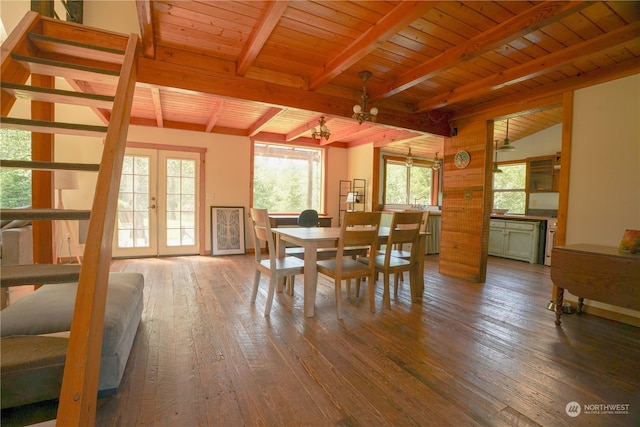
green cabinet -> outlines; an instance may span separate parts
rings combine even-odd
[[[533,264],[537,263],[540,232],[540,222],[536,221],[506,220],[496,219],[491,219],[490,224],[489,245],[488,254],[518,260],[527,261]]]

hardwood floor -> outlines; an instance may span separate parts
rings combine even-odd
[[[640,425],[640,329],[587,314],[564,315],[562,327],[554,326],[554,314],[546,309],[552,291],[548,267],[491,257],[486,284],[475,284],[437,274],[437,255],[426,256],[425,293],[421,304],[410,304],[408,283],[403,285],[397,301],[392,298],[391,310],[382,308],[381,280],[376,287],[376,314],[370,314],[366,292],[358,298],[343,296],[344,321],[336,320],[332,283],[320,275],[315,318],[303,317],[302,280],[298,277],[295,295],[276,294],[270,318],[263,317],[268,282],[263,278],[255,307],[249,303],[253,275],[252,256],[190,257],[113,261],[113,271],[138,271],[145,275],[145,310],[118,395],[98,401],[97,426],[238,426],[242,425],[349,426],[462,426],[556,426],[589,425],[625,426]],[[626,405],[627,414],[596,414],[594,405]],[[568,416],[565,409],[572,400],[581,404],[582,413],[575,417]]]

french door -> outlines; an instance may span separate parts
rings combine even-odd
[[[127,148],[125,153],[118,202],[117,218],[113,246],[113,257],[134,257],[197,254],[199,250],[198,210],[199,157],[197,153],[138,148]]]

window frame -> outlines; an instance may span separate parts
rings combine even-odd
[[[255,171],[256,149],[256,145],[272,146],[288,148],[295,150],[310,150],[317,151],[321,158],[319,162],[320,183],[319,194],[319,206],[316,210],[322,215],[326,214],[327,210],[327,199],[326,195],[327,189],[327,157],[328,152],[327,147],[320,147],[316,145],[283,143],[284,142],[275,142],[263,139],[251,139],[251,154],[250,161],[251,165],[250,192],[250,206],[255,207]],[[284,211],[270,210],[270,212],[279,215],[297,215],[300,211]]]
[[[492,209],[496,209],[495,202],[495,197],[496,193],[524,193],[524,201],[523,212],[512,212],[510,213],[522,214],[526,214],[527,210],[529,196],[529,192],[527,187],[528,167],[528,163],[526,159],[520,159],[518,160],[514,160],[499,162],[497,164],[498,169],[505,166],[524,166],[524,179],[523,177],[524,186],[521,188],[496,189],[496,178],[492,179]]]
[[[406,185],[406,203],[402,204],[392,203],[387,203],[387,166],[389,163],[396,164],[406,164],[406,157],[382,153],[382,171],[383,175],[382,188],[382,202],[384,206],[390,205],[413,205],[414,201],[410,200],[411,196],[411,180],[410,171],[407,176]],[[426,160],[413,158],[413,167],[424,167],[430,169],[431,175],[430,195],[428,200],[423,200],[422,204],[437,205],[437,201],[439,184],[439,172],[432,170],[433,162]]]

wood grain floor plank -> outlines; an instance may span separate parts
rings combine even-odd
[[[473,425],[486,426],[563,426],[586,425],[628,426],[640,423],[640,329],[587,314],[564,315],[561,328],[554,325],[554,313],[546,309],[552,288],[548,267],[490,257],[486,284],[475,284],[438,273],[438,256],[425,256],[425,291],[421,303],[411,304],[408,282],[402,284],[398,298],[392,298],[390,310],[382,307],[382,285],[380,281],[374,287],[376,314],[369,313],[367,285],[359,296],[343,294],[344,321],[336,320],[333,282],[319,276],[315,317],[304,318],[302,276],[298,277],[294,295],[276,293],[270,318],[263,316],[268,280],[263,277],[255,306],[249,303],[253,279],[252,255],[220,257],[183,257],[113,261],[112,271],[140,271],[145,277],[144,312],[118,394],[98,401],[97,427],[108,426],[354,426]],[[587,404],[629,404],[629,414],[584,413],[573,419],[566,414],[565,407],[571,401]],[[44,404],[22,409],[31,423],[51,412]],[[2,411],[2,425],[20,425],[20,410]]]

